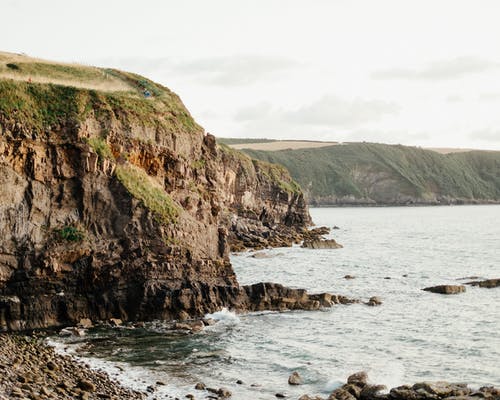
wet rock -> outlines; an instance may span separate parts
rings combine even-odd
[[[196,384],[194,388],[197,390],[206,390],[206,385],[203,383],[200,382]]]
[[[305,240],[302,245],[301,247],[305,248],[314,249],[336,249],[343,248],[343,246],[338,243],[333,239],[323,239],[321,240]]]
[[[344,279],[349,280],[354,279],[356,278],[352,275],[347,274],[347,275],[344,276]]]
[[[306,394],[304,395],[303,395],[297,400],[322,400],[324,399],[319,396],[310,396]]]
[[[288,380],[288,384],[293,385],[299,385],[303,384],[303,380],[299,373],[295,371],[289,376]]]
[[[349,376],[347,380],[348,385],[349,384],[354,384],[363,387],[367,384],[368,378],[368,374],[364,371],[360,371]]]
[[[376,296],[372,296],[366,304],[369,306],[378,306],[382,304],[382,300],[378,297]]]
[[[471,389],[468,388],[466,384],[462,384],[452,383],[441,381],[436,382],[423,382],[417,383],[413,385],[412,389],[416,391],[423,390],[428,393],[436,395],[441,398],[453,396],[463,396],[467,395],[471,393]]]
[[[195,397],[193,394],[186,394],[186,395],[185,397],[192,400],[196,398]]]
[[[495,288],[500,286],[500,278],[495,278],[497,279],[490,279],[479,281],[473,281],[465,283],[468,284],[466,285],[477,286],[483,288]]]
[[[245,384],[244,383],[243,381],[238,379],[236,382],[236,384],[241,385]]]
[[[465,292],[465,286],[461,285],[439,285],[437,286],[429,287],[422,289],[422,290],[440,294],[444,294],[448,295],[453,294],[458,294],[464,292]]]
[[[386,390],[388,388],[384,385],[372,385],[366,384],[362,389],[359,395],[359,399],[362,400],[370,400],[378,398],[380,398],[379,394],[382,390]]]
[[[357,400],[350,392],[343,388],[338,388],[332,392],[328,398],[328,400]]]
[[[287,396],[286,394],[279,392],[280,393],[276,393],[275,396],[277,398],[286,398]]]

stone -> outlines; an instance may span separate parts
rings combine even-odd
[[[348,385],[349,384],[354,384],[363,387],[367,384],[368,378],[368,374],[364,371],[360,371],[349,376],[347,380]]]
[[[328,400],[358,400],[351,393],[346,390],[342,388],[339,388],[335,390],[329,395]]]
[[[349,280],[354,279],[356,278],[352,275],[347,274],[347,275],[344,276],[344,279]]]
[[[277,398],[285,398],[287,397],[286,394],[279,392],[280,393],[276,393],[275,396]]]
[[[382,304],[382,301],[379,297],[375,296],[373,298],[372,296],[366,304],[369,306],[378,306]]]
[[[217,395],[222,398],[228,398],[232,396],[231,390],[230,392],[227,388],[219,388],[217,391]]]
[[[359,396],[359,399],[364,400],[371,400],[378,397],[379,392],[388,388],[384,385],[374,385],[366,384],[362,389]]]
[[[197,390],[206,390],[206,387],[204,383],[199,382],[199,383],[196,384],[194,388]]]
[[[90,381],[85,379],[82,379],[78,382],[77,387],[84,391],[89,392],[94,392],[96,389],[95,385]]]
[[[289,376],[288,380],[288,384],[293,385],[299,385],[303,384],[303,380],[299,373],[295,371]]]
[[[92,321],[88,318],[83,318],[82,320],[81,318],[78,324],[79,327],[87,329],[93,327],[93,325]]]
[[[121,319],[117,318],[111,318],[110,317],[109,322],[111,325],[111,326],[116,327],[120,326],[124,323],[123,322]]]
[[[437,286],[429,287],[422,289],[422,290],[440,294],[444,294],[448,295],[453,294],[457,294],[465,292],[465,286],[461,285],[439,285]]]

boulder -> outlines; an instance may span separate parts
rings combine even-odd
[[[464,292],[465,292],[465,286],[461,285],[439,285],[438,286],[428,287],[421,290],[432,292],[435,293],[450,295],[448,294],[458,294]]]
[[[367,384],[368,376],[366,372],[364,371],[360,371],[349,376],[347,382],[349,384],[354,384],[363,387]]]
[[[289,376],[288,381],[288,383],[291,385],[299,385],[303,384],[303,380],[299,373],[295,371]]]

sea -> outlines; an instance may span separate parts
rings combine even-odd
[[[217,320],[216,324],[194,334],[169,331],[161,321],[148,324],[143,328],[92,329],[82,338],[50,337],[49,342],[62,352],[73,354],[94,368],[103,370],[128,387],[146,391],[149,386],[150,399],[182,398],[189,393],[205,399],[210,393],[193,389],[196,383],[202,382],[208,387],[230,389],[233,399],[273,399],[278,392],[294,400],[305,394],[327,397],[330,392],[344,383],[350,374],[365,370],[371,382],[391,387],[423,381],[467,382],[473,387],[500,384],[500,288],[491,289],[467,286],[465,294],[443,295],[422,291],[425,287],[443,284],[461,284],[475,279],[500,278],[500,205],[482,206],[396,207],[370,208],[311,208],[310,212],[315,225],[332,227],[330,236],[343,245],[343,249],[327,250],[304,249],[299,246],[264,250],[265,257],[252,257],[253,252],[233,254],[231,260],[240,283],[249,284],[263,281],[280,283],[291,287],[308,289],[311,293],[328,292],[366,301],[375,295],[384,303],[374,308],[363,304],[339,305],[318,311],[265,312],[237,315],[225,309],[208,316]],[[288,386],[288,377],[295,370],[303,377],[304,385]],[[349,274],[355,279],[344,279]]]

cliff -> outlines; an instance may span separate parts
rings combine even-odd
[[[302,192],[284,170],[220,146],[196,124],[178,97],[167,88],[136,75],[119,71],[35,61],[16,56],[10,67],[1,66],[0,74],[0,329],[17,330],[74,324],[82,318],[136,320],[185,318],[227,307],[246,307],[252,289],[240,288],[228,257],[229,245],[239,248],[289,244],[300,239],[310,219]],[[10,69],[7,77],[1,77],[6,68]],[[49,80],[65,84],[40,83]]]
[[[244,149],[243,151],[252,157],[284,166],[303,189],[310,205],[402,205],[477,204],[500,203],[500,152],[488,151],[474,151],[445,154],[414,147],[368,143],[351,143],[317,148],[307,148],[291,150],[267,151]]]

